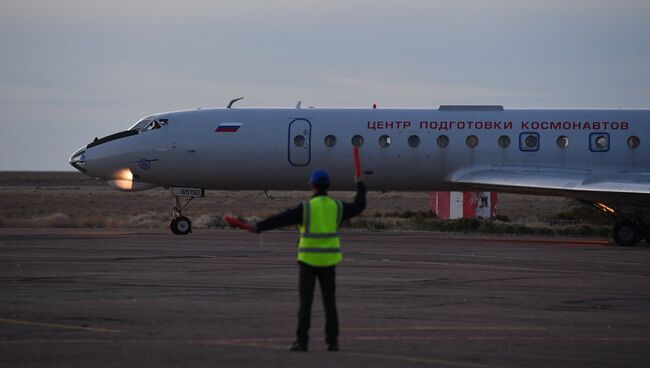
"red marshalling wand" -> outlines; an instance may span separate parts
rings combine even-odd
[[[355,178],[358,179],[361,177],[361,168],[359,152],[359,148],[356,146],[354,146],[353,149],[354,160]]]
[[[227,223],[232,226],[240,229],[249,230],[251,226],[247,223],[239,220],[231,216],[227,215],[223,217],[223,220]]]

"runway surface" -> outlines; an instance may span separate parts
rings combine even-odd
[[[258,367],[308,366],[313,367],[613,367],[650,367],[650,246],[622,248],[597,240],[503,238],[434,234],[351,233],[343,235],[345,259],[338,270],[338,302],[341,321],[341,352],[324,352],[322,306],[315,302],[309,353],[289,353],[284,348],[293,338],[297,308],[297,268],[295,260],[296,233],[278,232],[258,236],[238,231],[202,230],[182,238],[162,231],[51,229],[0,229],[0,367],[142,367],[165,366]]]

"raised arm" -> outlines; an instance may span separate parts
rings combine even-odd
[[[358,215],[365,209],[366,205],[366,188],[364,182],[358,180],[357,185],[357,191],[353,203],[343,202],[343,220],[349,219]]]

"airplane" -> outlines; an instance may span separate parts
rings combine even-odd
[[[613,229],[613,238],[620,246],[633,246],[643,239],[650,243],[650,166],[647,158],[650,153],[650,109],[507,109],[499,105],[442,105],[437,108],[404,109],[400,108],[303,108],[300,102],[293,108],[236,108],[232,105],[242,98],[230,101],[226,108],[199,109],[159,113],[144,117],[128,129],[93,141],[72,154],[69,163],[83,173],[106,181],[120,190],[137,191],[158,187],[171,188],[174,204],[170,228],[173,233],[183,235],[191,232],[191,221],[181,213],[193,199],[204,196],[205,190],[298,190],[305,188],[305,179],[314,168],[325,168],[332,176],[332,190],[353,190],[351,146],[361,147],[365,181],[371,190],[392,191],[491,191],[569,197],[592,205],[619,219]]]

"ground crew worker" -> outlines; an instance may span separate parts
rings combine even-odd
[[[356,179],[357,185],[357,192],[353,203],[347,203],[331,199],[327,194],[330,183],[328,174],[323,170],[314,170],[309,181],[312,187],[313,197],[297,206],[252,225],[250,231],[257,233],[284,226],[299,224],[301,234],[298,249],[299,281],[300,306],[298,316],[298,326],[296,332],[296,340],[287,348],[292,351],[308,351],[308,346],[311,312],[315,282],[318,278],[324,303],[326,322],[325,330],[327,351],[338,351],[338,339],[339,331],[335,292],[335,267],[342,259],[338,230],[342,221],[360,214],[366,206],[366,188],[360,178]]]

